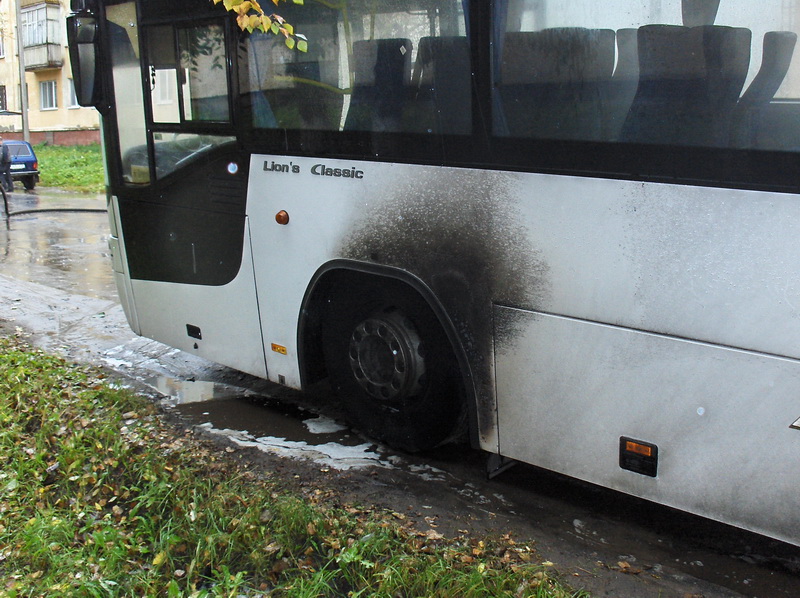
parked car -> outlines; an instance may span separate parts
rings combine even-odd
[[[8,146],[11,157],[11,171],[12,181],[21,181],[26,190],[32,190],[39,180],[38,160],[30,143],[20,140],[5,140],[3,143]]]

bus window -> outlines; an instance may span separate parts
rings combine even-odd
[[[144,100],[142,91],[138,44],[138,28],[136,22],[136,12],[134,3],[126,3],[107,7],[106,12],[108,21],[109,41],[111,52],[111,59],[120,155],[122,159],[122,178],[126,183],[137,184],[145,184],[151,182],[146,149],[146,129],[144,117]]]
[[[221,145],[234,142],[235,137],[227,136],[187,133],[164,133],[158,132],[153,134],[156,172],[156,177],[160,179],[186,165],[198,158],[203,154]]]
[[[178,69],[175,54],[175,41],[172,26],[159,26],[148,29],[147,42],[153,123],[180,123],[179,95],[178,90]]]
[[[286,48],[283,41],[270,33],[253,32],[244,40],[240,57],[240,88],[244,105],[252,112],[252,126],[259,128],[277,128],[319,130],[338,130],[341,119],[344,93],[341,86],[346,83],[342,78],[339,61],[336,31],[320,24],[312,28],[316,36],[307,54]],[[324,13],[334,12],[327,9],[318,9]]]
[[[226,122],[230,120],[227,77],[225,65],[225,41],[222,27],[215,24],[181,28],[176,31],[172,26],[156,26],[148,29],[147,42],[153,121],[157,123],[180,123],[182,118],[186,121]]]
[[[309,52],[302,53],[286,48],[281,39],[269,34],[253,33],[245,37],[240,48],[240,86],[243,107],[250,112],[252,125],[257,128],[278,128],[311,130],[467,134],[471,131],[470,57],[462,4],[455,0],[398,0],[384,3],[348,2],[347,11],[310,4],[294,11],[287,7],[287,18],[309,38]]]
[[[494,130],[497,135],[526,138],[605,141],[648,144],[767,149],[796,151],[800,128],[800,72],[793,59],[799,10],[796,3],[753,3],[746,0],[707,1],[669,0],[638,4],[556,0],[513,0],[495,4],[496,36],[494,47]]]
[[[188,120],[201,121],[226,121],[230,120],[224,33],[220,24],[178,29],[184,119]]]

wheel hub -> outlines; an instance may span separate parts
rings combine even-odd
[[[359,323],[352,333],[349,345],[348,357],[352,372],[358,384],[372,397],[385,401],[394,401],[413,396],[420,390],[425,372],[425,365],[422,341],[413,324],[406,318],[396,312],[376,314]]]

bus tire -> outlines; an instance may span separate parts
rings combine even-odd
[[[324,357],[331,385],[353,423],[360,431],[393,447],[410,452],[423,451],[437,446],[452,437],[462,419],[463,401],[460,395],[461,384],[456,359],[445,333],[434,313],[423,299],[396,284],[387,283],[378,290],[362,292],[351,287],[345,295],[337,293],[338,300],[330,301],[332,307],[324,321],[322,335]]]

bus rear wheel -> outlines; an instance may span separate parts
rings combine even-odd
[[[339,298],[360,297],[352,303],[331,309],[324,320],[322,340],[326,366],[333,389],[347,411],[353,424],[366,434],[402,450],[413,452],[431,449],[452,437],[462,418],[463,402],[459,392],[461,387],[456,359],[445,333],[431,309],[421,298],[391,283],[372,293],[349,292]]]

